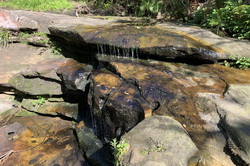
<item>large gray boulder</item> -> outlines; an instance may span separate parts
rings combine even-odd
[[[123,159],[123,163],[126,165],[137,166],[144,165],[148,166],[152,165],[163,166],[181,166],[179,165],[187,166],[189,161],[191,157],[195,156],[198,151],[197,147],[195,145],[192,141],[188,134],[179,122],[169,117],[163,116],[154,116],[148,118],[144,120],[135,127],[121,138],[128,143],[130,148],[128,152],[124,154]],[[200,161],[199,157],[197,157],[196,164]]]
[[[203,100],[203,110],[207,110],[207,112],[217,112],[219,117],[218,123],[223,129],[225,133],[227,142],[227,146],[232,156],[235,156],[237,164],[250,164],[250,139],[249,135],[250,127],[249,128],[250,120],[250,104],[249,106],[250,100],[250,85],[230,85],[230,86],[222,99],[219,95],[213,94],[199,94],[199,98]]]

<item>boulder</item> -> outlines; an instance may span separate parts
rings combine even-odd
[[[227,142],[227,147],[231,155],[235,158],[236,164],[241,165],[250,163],[250,158],[249,156],[250,152],[249,129],[250,117],[249,113],[250,109],[249,105],[250,101],[250,97],[249,95],[250,89],[250,85],[230,85],[228,89],[223,98],[214,94],[198,94],[203,101],[203,109],[205,109],[209,112],[214,111],[212,112],[217,112],[220,118],[218,123],[223,129],[225,133]]]
[[[229,143],[228,141],[229,148],[233,154],[240,157],[246,164],[250,164],[250,135],[249,137],[250,128],[249,123],[250,125],[250,86],[248,85],[231,85],[225,95],[225,99],[223,101],[219,100],[216,101],[217,105],[221,118],[221,123],[227,134]]]
[[[201,149],[200,153],[202,157],[205,161],[205,165],[208,166],[212,166],[220,164],[221,165],[231,166],[235,166],[235,164],[232,160],[230,155],[226,152],[225,153],[225,149],[227,146],[227,140],[224,133],[223,129],[220,126],[221,119],[216,107],[217,107],[215,103],[212,99],[212,96],[217,98],[221,98],[219,94],[207,93],[198,93],[197,98],[196,104],[199,111],[199,114],[201,118],[205,121],[205,125],[203,126],[207,133],[207,138],[205,142],[201,145],[200,144],[199,149]]]
[[[56,71],[58,76],[60,77],[63,84],[68,90],[80,90],[84,92],[86,87],[89,82],[89,77],[91,72],[93,68],[91,65],[83,64],[73,60],[68,60],[66,63],[59,67]]]
[[[141,122],[135,127],[123,136],[122,139],[126,141],[129,145],[129,150],[123,155],[122,164],[127,165],[135,166],[142,165],[175,166],[180,165],[187,166],[189,161],[191,157],[197,155],[198,150],[197,148],[190,138],[188,134],[179,122],[169,117],[163,116],[153,116],[146,119]],[[200,160],[197,156],[196,164],[198,165]]]
[[[19,16],[9,11],[0,9],[0,27],[9,30],[19,31],[24,30],[30,30],[34,31],[38,29],[38,23],[35,21],[31,19],[24,16]]]
[[[146,117],[151,116],[153,108],[140,94],[140,92],[137,87],[130,83],[124,81],[116,75],[108,71],[104,70],[96,70],[92,72],[90,80],[91,80],[90,89],[88,96],[88,103],[89,103],[93,118],[94,127],[97,132],[98,136],[103,137],[109,140],[116,136],[120,136],[125,132],[129,130]]]

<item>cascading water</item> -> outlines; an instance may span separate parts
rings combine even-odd
[[[107,45],[97,44],[97,54],[104,55],[113,55],[119,57],[117,58],[121,57],[125,58],[138,59],[139,57],[139,49],[137,47],[127,48],[123,48],[115,46],[109,45]]]

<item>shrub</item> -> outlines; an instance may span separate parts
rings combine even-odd
[[[206,9],[203,9],[197,12],[195,18],[195,22],[203,24],[203,26],[210,28],[214,28],[218,31],[220,30],[224,32],[226,34],[230,36],[237,37],[240,39],[250,39],[250,5],[243,5],[241,1],[237,1],[229,0],[224,3],[224,7],[218,9],[214,9],[209,12],[208,11],[207,19],[204,19],[205,14],[204,13]],[[203,22],[200,20],[205,20]]]
[[[110,143],[111,147],[112,146],[114,158],[114,162],[115,166],[122,166],[123,164],[122,162],[123,156],[127,151],[128,143],[126,143],[126,140],[121,140],[120,142],[116,140],[118,139],[114,138]]]
[[[7,47],[8,43],[9,43],[9,39],[10,35],[8,31],[0,28],[0,47]]]
[[[189,6],[189,1],[191,0],[119,0],[121,1],[115,0],[86,0],[86,2],[98,8],[109,10],[115,7],[120,7],[125,10],[126,15],[137,16],[155,17],[159,12],[169,17],[177,19],[182,18],[182,19],[187,15],[187,11]]]

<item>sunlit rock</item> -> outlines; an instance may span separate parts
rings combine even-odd
[[[90,91],[88,97],[88,102],[90,106],[92,113],[93,123],[93,127],[95,128],[98,135],[107,139],[111,139],[124,133],[129,130],[142,120],[147,116],[151,116],[153,107],[141,96],[140,92],[136,86],[130,83],[124,81],[116,75],[110,72],[103,70],[97,70],[92,72],[91,78]]]
[[[122,137],[129,145],[129,150],[123,155],[123,159],[122,161],[124,165],[129,165],[133,166],[142,165],[155,165],[168,166],[181,165],[186,166],[192,156],[196,155],[198,151],[197,147],[196,147],[185,130],[179,122],[169,117],[165,116],[154,116],[140,122],[137,126],[127,133]],[[197,160],[191,162],[198,164],[203,162],[201,158],[197,158]]]
[[[152,59],[179,59],[177,60],[186,59],[194,59],[197,61],[202,61],[213,62],[227,57],[222,50],[214,48],[208,44],[200,42],[199,40],[194,38],[187,35],[179,34],[170,30],[164,29],[158,27],[150,26],[134,26],[124,25],[102,26],[93,26],[79,25],[77,26],[67,27],[65,28],[53,26],[49,28],[52,35],[61,37],[71,42],[79,44],[93,44],[102,45],[107,48],[103,49],[103,54],[116,54],[122,56],[131,57],[136,56],[136,51],[138,52],[138,56],[145,59],[149,58]]]

